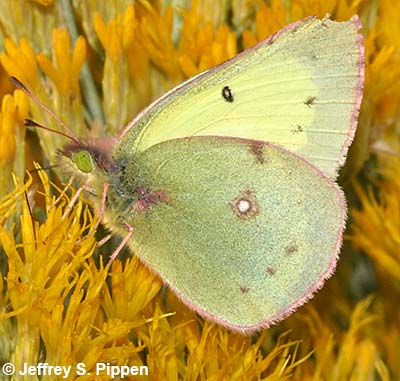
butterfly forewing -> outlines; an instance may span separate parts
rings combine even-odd
[[[157,143],[175,138],[197,135],[218,135],[260,140],[275,143],[301,155],[334,180],[354,135],[362,93],[364,68],[364,54],[362,36],[358,33],[360,22],[356,16],[348,22],[336,22],[326,19],[311,18],[290,25],[277,34],[229,61],[191,79],[155,102],[148,110],[132,122],[125,131],[121,143],[129,150],[140,152]]]

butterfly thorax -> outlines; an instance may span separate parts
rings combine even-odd
[[[160,203],[166,203],[170,200],[167,194],[158,189],[154,189],[143,181],[140,169],[135,164],[135,157],[113,157],[114,141],[109,142],[103,141],[72,143],[65,146],[60,152],[66,170],[69,175],[74,176],[81,186],[83,185],[89,189],[96,208],[100,207],[100,202],[104,189],[104,184],[108,183],[107,204],[103,218],[103,222],[112,230],[122,234],[125,230],[126,223],[132,218],[143,216],[153,207]]]

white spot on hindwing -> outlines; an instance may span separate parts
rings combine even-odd
[[[253,218],[260,213],[260,207],[255,195],[255,191],[247,190],[242,192],[236,197],[231,201],[229,203],[234,213],[241,219],[248,220]]]
[[[247,213],[249,212],[251,208],[251,204],[248,200],[242,199],[240,199],[237,204],[237,209],[238,207],[239,212],[243,213]]]

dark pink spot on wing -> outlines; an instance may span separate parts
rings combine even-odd
[[[274,267],[268,266],[266,270],[266,271],[268,275],[272,276],[276,273],[276,269]]]
[[[153,205],[161,202],[164,203],[169,203],[170,199],[169,195],[163,191],[152,191],[144,187],[136,188],[136,192],[139,196],[137,200],[134,205],[134,210],[138,212],[142,212],[147,210]]]
[[[240,292],[243,293],[247,293],[251,290],[246,286],[240,286]]]
[[[250,144],[250,151],[255,157],[257,163],[260,164],[264,164],[266,160],[263,149],[263,145],[259,143],[255,142]]]
[[[288,246],[287,246],[285,250],[286,255],[290,256],[291,255],[296,253],[297,251],[298,253],[298,245],[294,245],[296,244]]]

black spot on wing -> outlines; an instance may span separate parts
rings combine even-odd
[[[317,97],[313,96],[309,96],[309,98],[308,96],[304,102],[303,102],[306,106],[310,107],[315,104],[315,102],[317,99]]]
[[[229,86],[224,86],[221,93],[224,100],[230,103],[233,103],[234,100],[233,93]]]
[[[304,128],[300,125],[294,125],[296,126],[292,126],[291,131],[291,133],[296,134],[300,133],[304,131]]]

